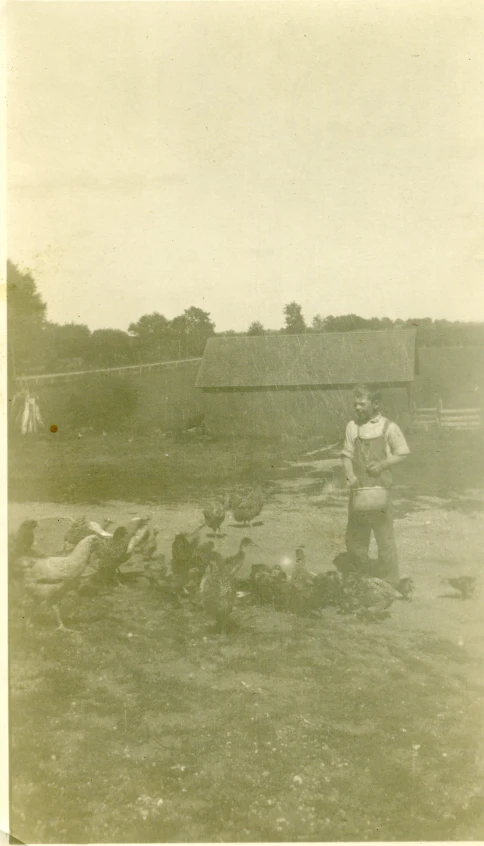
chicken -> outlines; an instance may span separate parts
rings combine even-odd
[[[271,568],[262,563],[252,565],[249,580],[249,585],[250,591],[256,601],[262,604],[268,604],[272,603],[274,598],[273,593],[273,576]]]
[[[198,589],[202,578],[212,558],[214,551],[214,543],[211,541],[207,541],[196,548],[192,558],[191,565],[188,569],[177,574],[175,578],[176,585],[182,590],[182,594],[186,595],[190,595]]]
[[[299,547],[296,551],[296,561],[291,580],[292,583],[303,585],[312,585],[316,576],[307,569],[304,550]]]
[[[149,538],[150,531],[147,525],[150,519],[149,517],[147,518],[135,518],[132,522],[132,530],[128,532],[129,536],[128,551],[131,554],[139,549]]]
[[[214,543],[209,540],[197,546],[193,554],[192,561],[192,568],[201,574],[204,572],[210,560],[211,560],[214,549]]]
[[[156,527],[152,529],[152,534],[148,536],[144,542],[139,545],[139,551],[145,561],[151,560],[155,555],[157,551],[157,538],[159,531]]]
[[[225,519],[226,513],[226,508],[228,505],[228,501],[219,499],[214,503],[207,506],[203,511],[203,515],[207,526],[212,529],[215,535],[216,535]]]
[[[280,610],[287,610],[289,605],[291,590],[287,574],[279,564],[270,567],[264,564],[254,564],[251,569],[248,587],[255,601],[260,604],[265,605],[271,605]]]
[[[413,595],[414,585],[413,579],[408,576],[400,578],[396,586],[396,589],[400,595],[400,598],[407,601],[411,601]]]
[[[161,584],[164,585],[168,584],[169,576],[164,554],[160,554],[157,558],[152,558],[144,564],[144,575],[152,587],[157,587]]]
[[[66,593],[79,587],[84,573],[89,565],[90,557],[99,541],[97,535],[91,535],[82,539],[68,556],[31,559],[25,558],[21,559],[24,581],[24,588],[27,594],[35,600],[48,603],[54,611],[58,622],[58,630],[68,631],[61,620],[59,609],[59,603]]]
[[[291,589],[287,574],[280,564],[275,564],[272,569],[272,580],[273,602],[275,608],[280,611],[287,611],[289,606]]]
[[[344,588],[344,592],[346,600],[346,610],[353,610],[370,619],[380,619],[388,615],[388,610],[397,596],[396,590],[387,582],[375,577],[367,577],[355,576],[347,578]]]
[[[300,548],[296,550],[295,564],[290,582],[290,590],[288,596],[290,597],[289,608],[295,613],[301,614],[315,609],[316,603],[316,596],[314,588],[315,575],[309,572],[306,565],[304,550]]]
[[[200,545],[202,524],[194,532],[190,533],[183,532],[176,535],[172,544],[172,567],[173,571],[188,570],[193,565],[193,561],[196,554],[196,550]]]
[[[32,548],[35,538],[34,531],[38,524],[35,520],[28,519],[22,522],[15,535],[10,535],[8,539],[8,554],[10,563],[14,564],[20,557],[32,555]]]
[[[326,572],[317,574],[314,580],[314,588],[315,600],[317,607],[322,607],[330,605],[336,605],[341,597],[341,578],[339,573],[335,570],[331,570]]]
[[[64,549],[66,552],[70,552],[76,547],[78,543],[93,532],[89,530],[86,518],[87,517],[83,516],[72,521],[72,524],[65,536],[64,543]]]
[[[443,582],[448,584],[460,593],[461,598],[464,599],[470,598],[474,593],[476,587],[477,581],[476,577],[468,576],[462,576],[458,577],[444,578]]]
[[[245,526],[250,525],[255,518],[261,513],[264,503],[264,498],[261,489],[253,489],[243,498],[239,500],[231,497],[231,507],[233,516],[237,523],[241,523]]]
[[[172,545],[172,557],[171,568],[176,589],[186,595],[197,589],[201,578],[210,560],[215,546],[212,541],[201,542],[201,530],[205,524],[201,524],[193,533],[180,533],[176,535]]]
[[[65,536],[64,543],[64,551],[68,552],[72,551],[83,538],[94,533],[100,537],[113,537],[107,530],[112,521],[108,519],[104,520],[102,526],[97,521],[87,521],[85,515],[72,521],[72,524]]]
[[[234,575],[241,568],[245,561],[245,550],[251,547],[255,547],[256,545],[252,539],[248,537],[244,537],[240,542],[239,549],[235,555],[226,557],[223,559],[225,566],[229,568],[230,572]]]
[[[90,521],[87,525],[91,532],[96,534],[101,537],[112,537],[112,534],[107,531],[108,526],[110,525],[112,521],[108,519],[105,519],[102,526],[95,521]]]
[[[201,581],[199,589],[202,605],[207,613],[214,618],[216,630],[226,633],[230,621],[230,617],[236,597],[236,573],[245,562],[245,549],[251,546],[256,546],[250,538],[246,537],[241,540],[239,550],[235,555],[225,558],[218,553],[213,553],[210,561]]]
[[[243,495],[234,493],[228,497],[228,505],[229,509],[233,512],[234,508],[235,508],[252,492],[252,488],[250,491]]]
[[[202,605],[208,615],[214,618],[216,630],[225,633],[227,629],[235,598],[236,592],[235,580],[225,566],[222,556],[217,554],[210,562],[206,571],[201,581],[199,589]]]
[[[126,527],[120,526],[115,531],[112,537],[100,539],[96,552],[96,557],[98,565],[100,579],[106,583],[110,583],[114,582],[120,585],[119,574],[119,567],[128,560],[130,556],[129,547],[129,533]]]

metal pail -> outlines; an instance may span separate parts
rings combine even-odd
[[[362,487],[353,489],[352,496],[352,504],[355,511],[384,511],[388,505],[389,495],[387,489],[379,486],[373,486],[369,487]]]

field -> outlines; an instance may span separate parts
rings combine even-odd
[[[403,572],[413,576],[416,586],[413,602],[395,602],[388,620],[370,624],[326,608],[316,617],[299,617],[241,603],[234,616],[237,627],[227,636],[214,635],[208,620],[189,607],[174,607],[143,581],[66,599],[62,609],[66,623],[78,631],[71,635],[56,632],[50,615],[40,616],[33,631],[25,628],[17,595],[10,601],[11,831],[23,842],[156,842],[420,840],[480,840],[484,833],[484,710],[482,669],[484,593],[481,584],[472,600],[460,601],[440,580],[449,575],[480,572],[484,534],[483,442],[480,435],[454,433],[432,438],[425,434],[411,437],[412,458],[396,474],[396,528]],[[346,498],[337,470],[337,450],[318,451],[318,442],[218,442],[192,435],[166,437],[156,432],[138,435],[64,435],[10,444],[10,524],[13,529],[27,516],[80,515],[121,522],[136,514],[147,514],[160,529],[160,549],[168,554],[175,532],[198,525],[201,505],[212,494],[261,480],[268,498],[259,525],[249,531],[265,561],[304,545],[309,566],[316,571],[330,569],[344,544]],[[234,551],[243,533],[227,520],[221,551]]]

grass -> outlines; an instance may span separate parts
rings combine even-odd
[[[75,433],[66,432],[58,438],[59,433],[33,441],[17,439],[11,443],[9,457],[10,499],[20,502],[31,500],[59,502],[98,502],[114,499],[122,499],[139,502],[166,502],[198,496],[229,486],[249,484],[258,480],[270,478],[283,460],[294,458],[308,446],[308,442],[286,442],[241,440],[220,442],[188,434],[166,436],[155,430],[134,437],[127,434],[114,433],[106,436],[93,434],[79,440]]]
[[[83,637],[66,637],[45,630],[42,637],[22,634],[18,619],[12,626],[11,709],[12,832],[25,842],[162,842],[398,840],[445,839],[452,833],[473,784],[473,730],[464,716],[478,696],[459,676],[462,659],[459,649],[449,656],[428,636],[393,631],[388,625],[374,629],[330,612],[311,622],[260,608],[245,616],[237,633],[217,639],[198,615],[167,607],[143,585],[102,595],[77,614],[72,601],[71,622],[82,626]]]
[[[62,616],[80,635],[55,634],[51,616],[40,617],[34,629],[26,631],[14,589],[10,601],[11,830],[22,842],[173,842],[415,840],[482,839],[483,816],[473,816],[472,797],[479,799],[482,776],[477,758],[484,705],[476,658],[450,636],[450,618],[460,619],[456,603],[398,603],[397,612],[380,625],[368,625],[326,608],[317,619],[304,619],[253,606],[236,612],[238,627],[230,636],[213,636],[208,621],[188,607],[177,609],[142,582],[65,600]],[[195,438],[164,438],[150,432],[129,442],[126,435],[50,438],[10,445],[10,495],[12,499],[95,504],[110,499],[165,503],[167,510],[213,491],[249,482],[292,478],[294,471],[282,470],[284,461],[316,448],[317,443],[218,442]],[[465,531],[479,531],[479,490],[482,486],[482,438],[456,434],[436,439],[421,435],[411,438],[413,457],[398,474],[398,500],[418,517],[418,496],[443,497],[455,530],[463,520]],[[278,491],[271,509],[287,522],[298,497],[300,516],[322,508],[296,487],[292,493]],[[431,566],[427,539],[435,523],[415,531],[409,522],[407,542],[420,546],[426,570]],[[338,534],[341,504],[328,501],[326,518]],[[439,616],[437,633],[425,625],[431,613]]]
[[[122,499],[137,502],[169,502],[199,498],[226,488],[274,479],[281,475],[283,464],[321,446],[317,439],[293,439],[289,441],[242,439],[219,441],[188,434],[165,436],[155,429],[135,436],[126,433],[98,434],[90,433],[82,439],[69,430],[32,440],[18,437],[11,440],[9,451],[9,497],[15,502],[36,501],[91,503]],[[443,433],[436,437],[424,434],[410,435],[410,445],[416,457],[398,469],[398,482],[408,489],[409,497],[417,495],[447,496],[480,486],[484,468],[482,435],[478,433]]]

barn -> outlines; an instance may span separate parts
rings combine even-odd
[[[241,336],[212,338],[207,343],[196,383],[202,394],[205,425],[210,433],[222,436],[278,437],[283,436],[324,436],[330,441],[339,439],[352,412],[352,389],[359,381],[379,384],[384,392],[384,412],[406,428],[409,422],[409,409],[416,362],[416,330],[390,330],[324,334]]]

